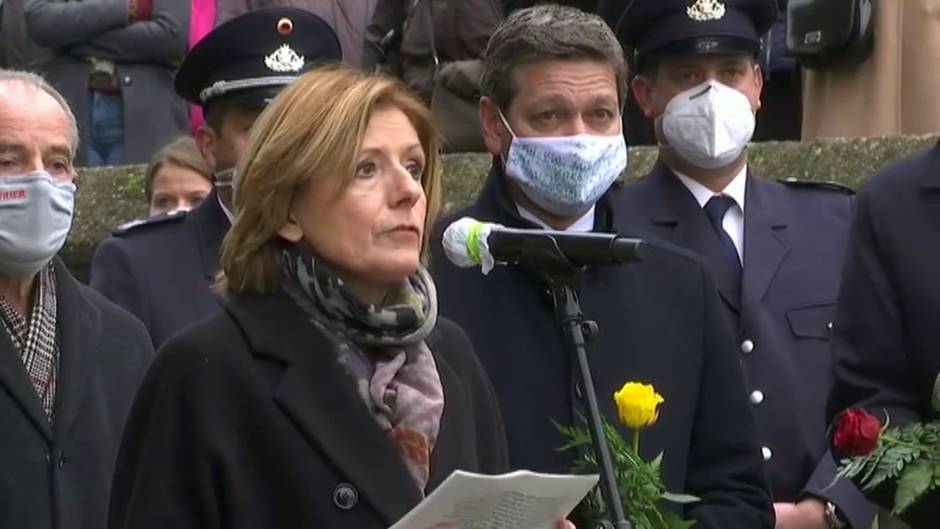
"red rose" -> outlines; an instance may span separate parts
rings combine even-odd
[[[849,409],[842,414],[833,438],[833,443],[836,450],[842,457],[864,456],[870,453],[876,448],[881,432],[881,423],[877,418],[862,409]]]

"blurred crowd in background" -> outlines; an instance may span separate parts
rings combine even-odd
[[[155,0],[116,1],[0,0],[0,67],[38,72],[67,97],[78,119],[83,147],[76,160],[80,167],[150,163],[147,188],[154,213],[193,207],[209,190],[206,171],[198,161],[198,145],[183,139],[197,130],[203,119],[199,106],[189,105],[174,93],[173,75],[186,52],[217,25],[250,10],[273,5],[289,5],[309,10],[330,23],[337,33],[346,64],[399,76],[431,106],[450,151],[484,151],[477,120],[480,59],[494,27],[511,12],[540,2],[529,0]],[[823,138],[935,133],[940,126],[940,107],[932,95],[940,83],[940,73],[933,66],[940,57],[940,36],[936,1],[912,0],[878,3],[869,23],[861,23],[879,36],[859,59],[807,67],[787,49],[788,0],[778,0],[780,18],[765,38],[759,60],[764,78],[763,96],[754,141],[804,141]],[[630,146],[655,144],[652,121],[644,117],[631,94],[624,110],[624,133]],[[631,0],[572,0],[561,3],[606,16]],[[790,0],[791,8],[815,3],[809,0]],[[831,5],[863,5],[867,2],[831,2]],[[160,197],[188,197],[171,203]]]

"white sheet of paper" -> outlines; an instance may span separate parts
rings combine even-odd
[[[598,475],[558,475],[519,471],[496,476],[476,474],[457,470],[453,473],[435,490],[390,529],[554,529],[558,520],[564,519],[598,482]]]

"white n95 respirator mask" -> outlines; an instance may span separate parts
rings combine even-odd
[[[753,136],[755,125],[755,114],[747,97],[738,90],[728,87],[714,80],[711,80],[677,95],[668,103],[662,118],[662,132],[669,146],[682,158],[696,167],[707,169],[716,169],[730,165],[738,159]]]

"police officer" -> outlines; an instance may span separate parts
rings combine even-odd
[[[725,312],[737,333],[738,355],[748,383],[748,399],[757,418],[762,455],[774,495],[777,529],[870,529],[875,511],[851,482],[841,481],[831,487],[837,467],[828,451],[825,406],[830,368],[829,335],[852,205],[851,191],[837,186],[765,180],[749,173],[747,147],[755,128],[755,114],[760,107],[763,78],[756,58],[762,39],[778,16],[775,0],[661,0],[657,2],[635,2],[610,14],[623,45],[635,49],[633,91],[646,117],[654,120],[660,159],[650,175],[626,187],[618,199],[631,227],[697,252],[717,280]]]
[[[222,240],[231,223],[231,203],[234,168],[245,146],[251,126],[262,110],[282,88],[303,73],[320,64],[341,61],[341,51],[336,35],[327,23],[315,15],[296,8],[276,7],[256,10],[237,17],[216,28],[194,47],[185,58],[176,76],[176,91],[186,100],[202,106],[207,121],[196,133],[197,144],[215,174],[215,189],[199,207],[189,212],[133,222],[119,229],[98,248],[92,265],[91,286],[141,319],[147,327],[155,347],[184,328],[220,310],[219,300],[212,287],[218,268],[218,257]]]

